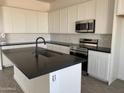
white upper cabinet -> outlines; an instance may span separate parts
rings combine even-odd
[[[58,10],[57,10],[50,12],[49,13],[49,32],[52,33],[68,33],[68,9],[66,8]]]
[[[96,2],[96,29],[95,33],[98,34],[112,34],[113,19],[114,9],[114,0],[96,0],[97,4]]]
[[[25,18],[26,14],[26,11],[24,10],[18,9],[14,9],[13,7],[12,11],[12,15],[9,16],[12,16],[12,20],[11,18],[12,22],[12,33],[25,33],[26,31],[26,16]],[[6,25],[6,24],[5,23],[5,25]]]
[[[39,12],[35,11],[22,9],[7,7],[3,7],[2,10],[3,8],[3,18],[4,32],[7,33],[48,33],[48,13]]]
[[[48,33],[48,13],[44,13],[38,12],[38,33]]]
[[[91,19],[95,19],[96,15],[96,4],[95,0],[90,0],[92,1],[88,1],[84,3],[78,5],[78,20],[84,20]]]
[[[12,10],[11,9],[6,7],[2,7],[3,13],[3,24],[4,32],[7,33],[12,33],[13,32],[12,25]]]
[[[58,10],[54,11],[53,11],[49,13],[49,32],[52,33],[60,33],[60,11]]]
[[[118,0],[118,4],[117,15],[124,15],[124,0]]]
[[[78,7],[78,20],[86,20],[86,4],[82,3],[83,4],[79,4]]]
[[[37,27],[38,29],[38,21],[37,23],[38,20],[37,19],[38,15],[37,17],[37,12],[33,11],[27,11],[26,14],[26,29],[27,33],[37,33],[38,31]]]
[[[68,33],[68,8],[64,8],[60,10],[60,33]]]
[[[77,4],[76,6],[69,7],[68,10],[68,33],[75,33],[75,22],[77,21],[77,17],[78,13],[77,15],[78,11],[77,13],[78,8]]]
[[[60,33],[60,12],[61,11],[57,10],[55,11],[54,12],[54,29],[53,33]]]
[[[48,31],[49,33],[53,33],[54,29],[53,26],[54,28],[54,12],[49,12],[48,17]]]
[[[75,33],[75,22],[79,20],[85,20],[94,19],[96,20],[95,29],[95,34],[112,34],[113,19],[114,9],[114,0],[89,0],[80,4],[75,5],[70,7],[60,9],[60,11],[56,12],[56,10],[49,13],[49,29],[51,33]]]

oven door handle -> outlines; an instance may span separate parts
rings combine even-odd
[[[75,54],[77,53],[84,54],[87,56],[88,56],[88,52],[84,52],[86,53],[80,51],[72,50],[69,51]]]

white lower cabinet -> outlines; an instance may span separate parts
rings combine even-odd
[[[81,93],[81,63],[73,66],[72,66],[59,70],[55,72],[50,73],[50,93]]]
[[[111,59],[110,55],[111,57],[110,53],[106,53],[94,51],[89,50],[88,59],[88,71],[89,75],[94,77],[100,80],[107,82],[109,82],[109,78],[110,74],[109,75],[110,71],[110,65],[111,61],[110,57]]]
[[[57,45],[51,44],[47,44],[47,48],[51,50],[63,53],[68,54],[69,54],[70,48],[65,46]]]
[[[14,78],[19,85],[22,89],[24,92],[25,93],[81,93],[81,63],[77,64],[76,64],[72,66],[64,68],[54,72],[49,73],[45,75],[40,76],[32,79],[28,79],[15,65],[14,68]]]

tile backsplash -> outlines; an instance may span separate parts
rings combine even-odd
[[[15,42],[13,43],[18,42],[34,42],[38,36],[39,38],[40,36],[45,38],[46,40],[50,40],[50,34],[6,34],[7,40],[6,42],[11,43]]]
[[[79,39],[81,38],[92,39],[98,39],[99,40],[99,44],[97,44],[101,47],[109,47],[110,48],[111,47],[111,43],[112,35],[107,35],[103,34],[105,35],[95,34],[91,34],[87,33],[89,34],[60,34],[62,35],[58,34],[51,34],[51,40],[56,41],[66,42],[73,43],[79,43]]]
[[[110,49],[111,45],[111,41],[112,35],[107,35],[103,34],[105,35],[95,34],[6,34],[7,40],[7,42],[11,43],[14,42],[30,42],[35,41],[37,37],[41,36],[45,38],[45,39],[49,41],[49,40],[56,41],[71,43],[75,43],[77,44],[79,43],[79,39],[81,38],[92,39],[98,39],[99,41],[99,46],[104,47],[109,47]]]

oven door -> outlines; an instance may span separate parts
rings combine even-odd
[[[88,53],[84,52],[74,51],[76,50],[71,50],[70,53],[70,55],[73,55],[78,57],[83,58],[87,60],[88,58]]]
[[[85,53],[73,50],[71,50],[70,53],[70,55],[76,56],[82,58],[82,60],[85,59],[87,60],[86,62],[82,63],[82,72],[85,72],[87,75],[88,66],[88,53],[85,52]]]

